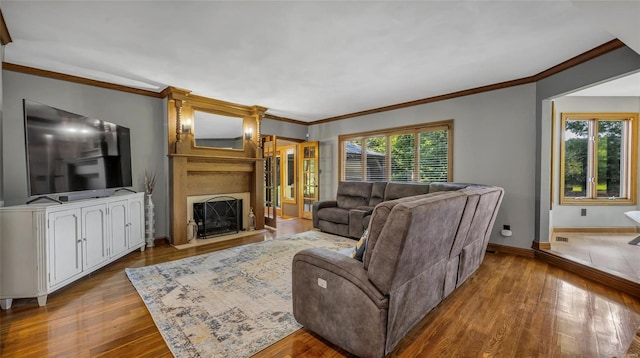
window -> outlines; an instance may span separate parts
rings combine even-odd
[[[638,113],[562,113],[561,164],[561,189],[560,193],[561,204],[590,205],[636,205],[637,182],[636,178],[637,166],[637,130],[636,125],[638,118]]]
[[[351,181],[387,181],[410,182],[444,182],[452,180],[452,152],[453,120],[445,121],[414,126],[401,127],[384,130],[343,135],[339,136],[340,154],[340,180]]]

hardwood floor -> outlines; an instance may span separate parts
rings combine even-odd
[[[475,357],[479,356],[590,357],[624,356],[640,325],[640,300],[531,258],[510,255],[486,253],[483,265],[474,275],[419,323],[389,356],[394,357]],[[72,357],[171,357],[170,353],[142,301],[124,273],[124,268],[145,266],[308,230],[312,226],[309,220],[287,220],[280,222],[278,231],[185,250],[177,250],[167,245],[159,245],[142,253],[138,251],[49,296],[47,307],[38,307],[35,299],[16,300],[10,310],[0,312],[1,357],[45,357],[49,356]],[[344,357],[350,355],[302,329],[262,351],[255,357]]]

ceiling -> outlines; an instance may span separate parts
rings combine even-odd
[[[640,72],[639,72],[618,78],[570,93],[568,96],[627,96],[640,97]]]
[[[531,76],[616,38],[636,42],[638,17],[627,26],[620,27],[619,19],[640,8],[639,2],[616,2],[619,15],[597,22],[591,19],[606,5],[609,10],[611,1],[593,1],[599,6],[583,6],[577,1],[376,1],[195,1],[3,1],[0,6],[13,41],[4,48],[6,62],[158,92],[169,86],[187,89],[199,95],[242,104],[266,106],[269,114],[308,122]]]

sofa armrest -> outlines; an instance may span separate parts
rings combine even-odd
[[[313,203],[312,210],[312,215],[313,227],[318,229],[319,225],[319,219],[317,214],[318,210],[322,209],[323,208],[333,207],[337,207],[337,201],[333,200],[328,200],[330,201],[318,201]]]
[[[300,251],[293,257],[292,278],[292,287],[293,309],[295,319],[307,329],[316,333],[333,343],[359,356],[384,356],[386,329],[389,302],[387,297],[381,294],[368,279],[368,275],[361,262],[339,253],[320,248],[313,248]]]
[[[355,209],[360,210],[361,210],[366,212],[365,216],[368,215],[370,215],[375,207],[376,206],[360,206]]]
[[[349,236],[353,238],[360,238],[363,233],[365,228],[363,224],[364,217],[371,214],[372,210],[367,207],[361,207],[349,210]]]
[[[364,268],[362,262],[340,253],[321,248],[313,248],[300,251],[293,257],[293,270],[294,282],[296,275],[304,274],[303,270],[305,265],[311,265],[327,272],[331,274],[342,278],[357,287],[369,297],[378,307],[385,308],[388,306],[387,298],[382,294],[378,290],[368,279],[368,273]]]

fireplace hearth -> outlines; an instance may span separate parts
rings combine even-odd
[[[197,225],[197,238],[201,239],[228,234],[237,233],[243,228],[242,217],[242,199],[226,196],[218,196],[202,202],[197,202],[193,204],[193,212],[194,220]]]

